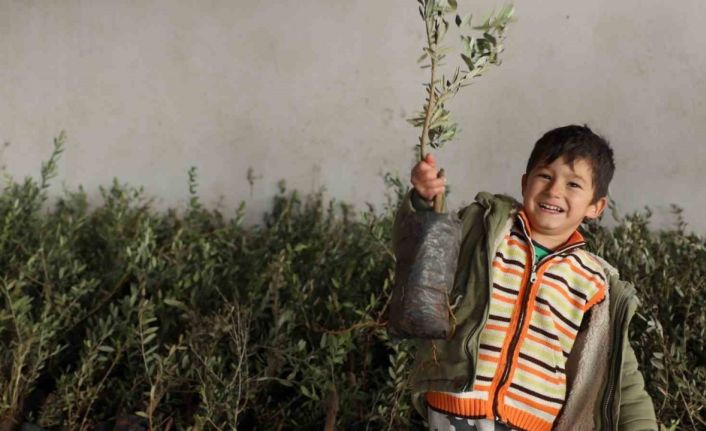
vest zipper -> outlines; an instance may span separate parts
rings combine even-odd
[[[609,375],[609,377],[611,380],[605,402],[603,408],[604,417],[605,421],[605,426],[601,428],[609,431],[612,430],[612,421],[610,417],[610,413],[609,410],[612,403],[612,399],[614,394],[614,379],[611,372]]]
[[[524,324],[524,320],[526,313],[526,304],[528,303],[531,293],[532,287],[536,280],[536,273],[537,267],[533,265],[531,274],[525,287],[525,291],[521,302],[520,315],[517,326],[510,344],[508,347],[508,351],[506,356],[507,362],[503,371],[503,375],[499,381],[494,398],[493,405],[493,413],[498,419],[500,416],[498,409],[499,395],[500,390],[507,382],[512,365],[512,360],[516,348],[519,342],[519,335]],[[534,251],[530,248],[531,261],[534,262]],[[532,246],[530,242],[530,247]]]
[[[609,430],[609,431],[613,429],[613,423],[610,410],[614,401],[616,381],[617,381],[616,374],[620,365],[614,367],[614,364],[622,362],[622,350],[623,346],[621,341],[614,342],[612,348],[613,352],[610,363],[610,367],[608,375],[608,385],[602,407],[603,418],[605,422],[603,429]],[[618,330],[618,325],[615,325],[614,334],[611,335],[617,340],[620,340],[627,324],[624,320],[622,307],[618,308],[616,303],[616,320],[618,315],[620,315],[621,324]],[[612,299],[617,302],[618,298]]]
[[[622,355],[622,352],[619,353],[615,345],[612,346],[613,354],[610,363],[610,368],[608,374],[608,385],[602,407],[603,418],[605,422],[604,426],[600,428],[609,431],[613,430],[613,422],[611,418],[611,414],[610,409],[612,405],[615,392],[616,381],[615,372],[615,367],[612,365],[616,362],[614,357],[619,354]],[[619,334],[613,334],[614,337]]]

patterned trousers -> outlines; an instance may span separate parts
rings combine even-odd
[[[514,431],[511,428],[500,422],[484,419],[472,419],[462,418],[439,412],[430,408],[428,409],[429,427],[429,431]]]

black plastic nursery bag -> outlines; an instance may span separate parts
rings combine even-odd
[[[446,339],[450,334],[450,321],[448,296],[453,286],[460,246],[462,222],[455,213],[441,214],[430,211],[422,211],[411,214],[402,222],[400,235],[395,252],[397,261],[388,322],[388,331],[392,337],[403,338]]]

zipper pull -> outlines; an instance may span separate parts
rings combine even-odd
[[[537,278],[535,271],[533,270],[530,277],[530,283],[533,284],[534,284]]]

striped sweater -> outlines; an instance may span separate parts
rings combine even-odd
[[[520,211],[512,227],[499,242],[490,268],[490,279],[492,284],[488,318],[480,336],[479,354],[475,380],[471,391],[462,393],[430,392],[426,394],[427,403],[436,410],[470,418],[498,419],[522,430],[550,430],[563,405],[567,389],[565,364],[586,312],[605,297],[606,278],[601,265],[581,247],[586,243],[577,230],[565,244],[535,263],[529,224],[524,213]]]

